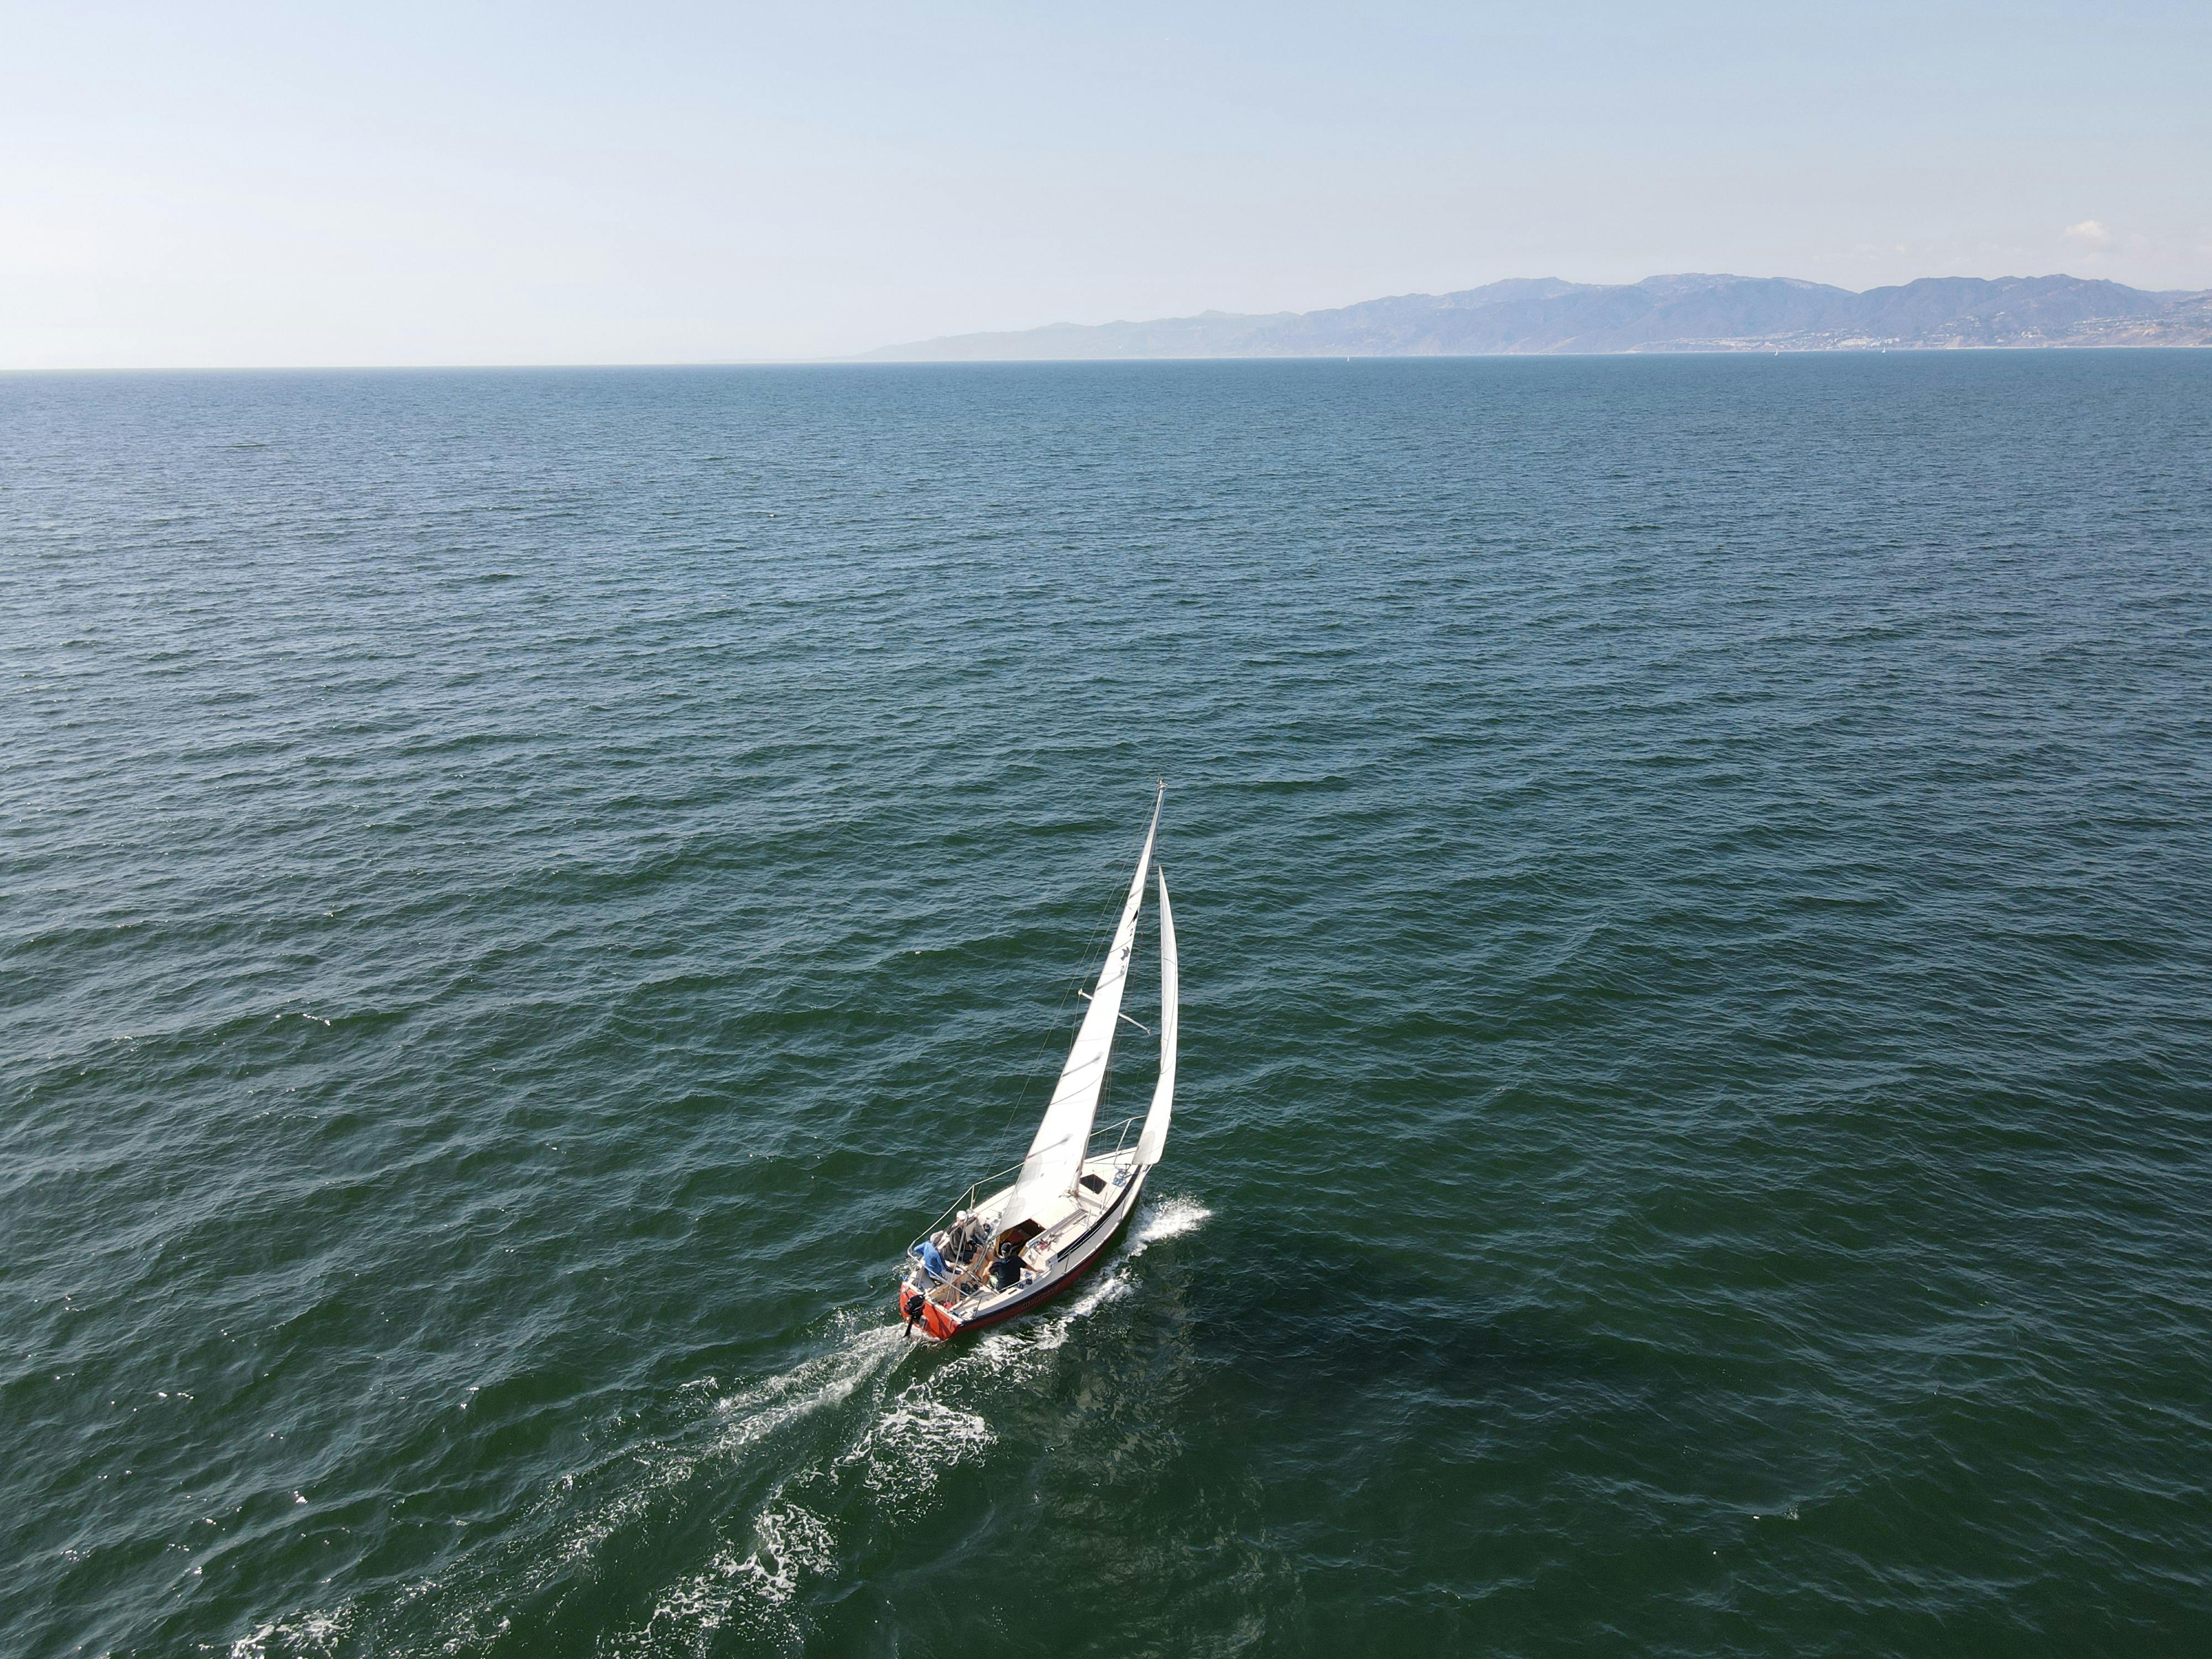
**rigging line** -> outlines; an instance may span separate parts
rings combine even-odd
[[[1033,1109],[1030,1103],[1052,1053],[1061,1037],[1063,1028],[1088,975],[1087,964],[1096,953],[1098,941],[1118,914],[1119,899],[1101,914],[1087,938],[1069,993],[1064,993],[1048,1024],[1040,1035],[1036,1052],[1016,1090],[1000,1136],[1003,1139],[1011,1133],[1025,1109]]]
[[[1118,1018],[1148,1036],[1152,1035],[1151,1030],[1126,1012],[1122,1012],[1118,1013]],[[1080,992],[1078,994],[1087,1000],[1091,1000],[1091,994]]]
[[[1089,972],[1088,964],[1097,957],[1100,942],[1117,923],[1127,895],[1121,895],[1108,901],[1087,939],[1070,989],[1073,994],[1064,994],[1055,1010],[1053,1022],[1042,1036],[1036,1054],[1017,1091],[1001,1133],[1001,1139],[1010,1134],[1025,1109],[1034,1110],[1033,1097],[1048,1060],[1060,1040],[1077,997],[1087,995],[1082,988]],[[1149,820],[1145,836],[1152,834],[1152,824]],[[1127,868],[1126,862],[1114,867]]]

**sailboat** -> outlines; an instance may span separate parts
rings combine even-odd
[[[897,1304],[908,1330],[941,1341],[1012,1318],[1059,1295],[1103,1257],[1133,1212],[1148,1175],[1164,1152],[1172,1111],[1178,1036],[1178,958],[1166,882],[1152,860],[1165,788],[1162,785],[1120,921],[1076,1036],[1030,1147],[1009,1184],[989,1192],[980,1181],[909,1249]],[[1121,1011],[1148,871],[1155,876],[1158,902],[1161,994],[1158,1075],[1150,1107],[1133,1143],[1128,1138],[1138,1120],[1099,1127],[1095,1124],[1115,1036],[1121,1023],[1137,1024]]]

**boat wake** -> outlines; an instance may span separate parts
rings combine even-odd
[[[1056,1311],[986,1334],[902,1384],[896,1375],[908,1354],[924,1365],[931,1354],[896,1326],[862,1332],[845,1349],[810,1362],[790,1374],[755,1385],[741,1399],[751,1409],[787,1414],[866,1389],[866,1405],[840,1451],[784,1479],[750,1519],[750,1550],[733,1546],[718,1553],[706,1571],[686,1579],[663,1595],[652,1616],[613,1650],[641,1656],[702,1651],[727,1630],[792,1652],[803,1647],[807,1631],[793,1600],[805,1581],[835,1573],[837,1532],[830,1512],[846,1510],[853,1485],[865,1492],[883,1520],[911,1522],[928,1514],[943,1477],[957,1466],[982,1457],[997,1439],[972,1387],[1039,1372],[1080,1321],[1133,1291],[1132,1265],[1153,1243],[1194,1231],[1212,1212],[1188,1199],[1172,1198],[1145,1206],[1131,1225],[1125,1247],[1098,1279]]]
[[[1171,1197],[1146,1206],[1132,1226],[1124,1260],[1133,1260],[1142,1254],[1151,1243],[1194,1232],[1212,1216],[1211,1210],[1187,1198]]]
[[[670,1531],[707,1525],[714,1540],[696,1569],[640,1597],[637,1613],[600,1650],[630,1656],[696,1655],[734,1641],[767,1651],[799,1652],[810,1633],[801,1592],[837,1574],[840,1539],[859,1518],[867,1536],[927,1518],[951,1471],[986,1457],[998,1439],[988,1421],[1009,1378],[1041,1377],[1081,1321],[1133,1293],[1133,1267],[1152,1245],[1197,1230],[1211,1212],[1188,1198],[1146,1202],[1115,1257],[1063,1305],[943,1352],[929,1348],[869,1309],[838,1314],[824,1349],[787,1370],[729,1389],[710,1376],[684,1386],[672,1402],[674,1431],[623,1446],[555,1481],[503,1534],[430,1577],[323,1613],[262,1624],[228,1650],[236,1659],[368,1652],[466,1656],[515,1643],[518,1607],[556,1622],[561,1604],[582,1591],[600,1601],[653,1572]]]

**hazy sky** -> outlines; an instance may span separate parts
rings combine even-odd
[[[1705,4],[1229,5],[523,5],[0,3],[0,367],[714,361],[835,354],[949,331],[1225,310],[1302,309],[1528,275],[1609,282],[1683,270],[1798,276],[1860,288],[1930,274],[2101,274],[2148,288],[2212,287],[2212,4]]]

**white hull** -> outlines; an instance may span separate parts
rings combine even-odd
[[[988,1288],[988,1281],[971,1288],[962,1283],[964,1274],[929,1291],[929,1311],[917,1317],[902,1291],[902,1309],[912,1328],[939,1341],[1009,1319],[1057,1296],[1108,1253],[1138,1205],[1150,1169],[1134,1165],[1133,1156],[1127,1152],[1085,1160],[1082,1174],[1102,1181],[1101,1191],[1068,1202],[1065,1212],[1020,1251],[1022,1278],[1005,1289]],[[1011,1185],[980,1202],[972,1213],[981,1218],[983,1238],[995,1232],[1015,1189]]]

